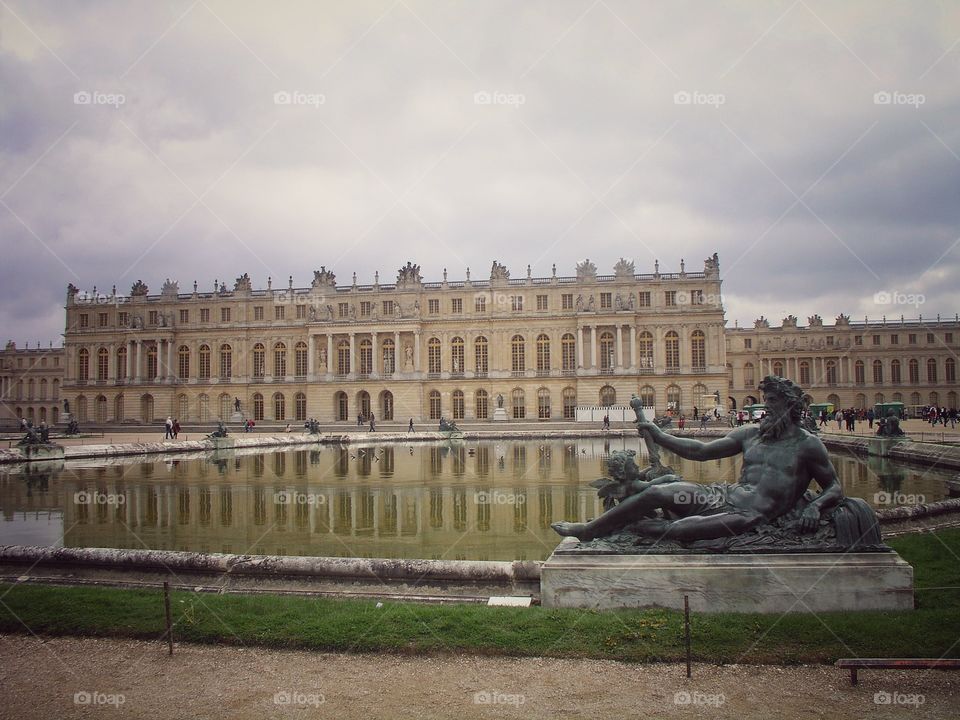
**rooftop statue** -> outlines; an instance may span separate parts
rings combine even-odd
[[[138,280],[132,285],[130,295],[133,296],[146,296],[148,293],[148,287],[142,280]]]
[[[321,270],[314,270],[314,277],[311,283],[312,288],[324,287],[328,286],[336,288],[336,276],[332,271],[328,271],[325,266],[321,266]]]
[[[595,280],[597,275],[597,269],[595,263],[591,262],[589,258],[576,265],[576,276],[579,281],[588,281]]]
[[[802,428],[803,394],[801,388],[788,379],[768,375],[759,386],[768,412],[760,424],[737,428],[724,437],[708,442],[675,437],[644,418],[639,397],[632,398],[638,431],[648,440],[648,447],[661,446],[688,460],[706,461],[743,454],[741,475],[737,482],[705,484],[689,482],[671,473],[664,473],[657,454],[651,451],[652,466],[641,472],[631,460],[612,456],[611,474],[618,487],[603,484],[599,491],[609,509],[588,523],[555,522],[552,526],[560,535],[577,537],[582,543],[598,540],[613,543],[613,552],[636,552],[636,544],[682,550],[731,551],[742,549],[838,551],[851,548],[883,548],[875,515],[865,501],[845,498],[822,440]],[[807,491],[812,480],[822,489],[816,496]]]
[[[404,286],[410,284],[420,284],[422,281],[419,265],[415,265],[408,261],[405,267],[399,268],[396,284],[399,286]]]
[[[492,264],[490,276],[491,281],[502,280],[510,280],[510,273],[506,266],[495,260]]]
[[[252,283],[248,273],[244,273],[241,277],[236,278],[234,288],[235,292],[252,292]]]

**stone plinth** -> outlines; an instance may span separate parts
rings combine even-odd
[[[64,447],[60,445],[52,444],[46,445],[27,445],[21,447],[21,451],[25,460],[29,462],[48,461],[60,461],[64,460]]]
[[[231,415],[230,422],[238,424],[245,422],[245,418],[242,412],[238,411],[234,411]]]
[[[494,422],[508,422],[508,416],[506,410],[498,407],[494,410],[493,419]]]
[[[903,436],[887,437],[876,436],[869,439],[869,454],[881,457],[890,457],[892,449],[897,445],[908,439]]]
[[[859,553],[731,554],[661,554],[629,555],[563,554],[564,545],[571,546],[577,541],[568,537],[543,565],[541,573],[542,604],[546,607],[571,607],[597,609],[660,607],[683,609],[685,595],[689,596],[691,610],[699,612],[775,613],[885,610],[912,610],[913,606],[913,568],[895,552]]]
[[[211,437],[210,440],[215,450],[233,450],[236,446],[236,441],[233,437]]]

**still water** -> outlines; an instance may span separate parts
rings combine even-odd
[[[545,559],[560,540],[549,526],[556,520],[582,521],[599,515],[601,506],[588,482],[605,475],[605,459],[611,450],[640,449],[637,438],[613,439],[457,442],[429,444],[324,446],[320,449],[266,452],[250,449],[222,454],[189,454],[123,461],[70,461],[54,466],[24,466],[0,469],[0,544],[127,548],[258,554],[492,560]],[[831,455],[846,495],[864,498],[874,506],[942,500],[946,495],[946,474],[873,458]],[[739,476],[740,457],[696,464],[664,452],[664,461],[691,482],[732,482]]]

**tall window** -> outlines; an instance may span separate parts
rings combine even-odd
[[[576,390],[571,387],[565,387],[562,392],[563,414],[563,419],[575,419],[577,399],[576,398]]]
[[[286,347],[284,343],[279,342],[274,345],[274,377],[281,378],[287,374],[286,361]]]
[[[306,376],[308,372],[308,345],[304,342],[300,341],[295,346],[294,352],[295,356],[295,375],[302,378]]]
[[[901,383],[901,362],[897,359],[893,359],[891,362],[891,383],[896,384]]]
[[[455,337],[451,342],[451,368],[453,372],[460,373],[464,372],[464,340],[460,337]]]
[[[511,369],[513,373],[523,373],[525,370],[525,343],[524,338],[520,335],[514,335],[511,340]]]
[[[475,354],[476,374],[479,376],[486,376],[488,372],[488,341],[485,337],[481,336],[475,340]]]
[[[345,340],[341,340],[337,346],[337,374],[342,375],[347,375],[350,371],[350,346],[349,342]]]
[[[334,402],[336,417],[338,421],[345,421],[349,419],[348,400],[346,393],[342,391],[338,391],[334,397]]]
[[[744,364],[743,372],[744,376],[744,387],[749,389],[754,387],[755,383],[754,366],[753,364],[748,362]]]
[[[273,396],[274,412],[274,420],[282,421],[286,419],[285,410],[285,398],[283,394],[278,392]]]
[[[548,375],[550,371],[550,342],[549,337],[545,334],[541,334],[536,338],[537,368],[538,375]]]
[[[146,369],[147,376],[150,380],[158,376],[158,349],[156,344],[147,347],[146,359],[147,371]]]
[[[441,416],[441,396],[438,390],[431,390],[428,396],[429,419],[434,420],[439,420]]]
[[[810,387],[810,363],[807,361],[801,361],[799,364],[799,373],[801,386],[806,387]]]
[[[930,383],[936,383],[938,374],[937,371],[937,364],[935,359],[931,358],[927,360],[927,381]]]
[[[182,380],[187,380],[190,375],[190,354],[189,347],[185,345],[181,345],[178,349],[178,377]]]
[[[116,369],[116,375],[117,379],[125,379],[127,376],[127,367],[128,351],[125,343],[117,350],[116,357],[117,368]]]
[[[263,378],[265,375],[265,346],[261,343],[256,343],[253,348],[252,357],[252,376],[255,378]]]
[[[486,313],[486,297],[481,295],[475,296],[475,313]]]
[[[772,367],[772,371],[775,376],[782,377],[784,376],[784,364],[780,361],[775,361]]]
[[[102,381],[107,381],[109,364],[109,351],[104,346],[98,349],[97,360],[97,380]]]
[[[211,352],[208,345],[204,344],[199,349],[198,357],[199,359],[199,378],[204,379],[209,379],[211,375]]]
[[[574,372],[576,369],[576,341],[574,335],[570,333],[566,333],[561,337],[562,370],[566,372]]]
[[[872,365],[873,371],[873,382],[876,384],[883,384],[883,368],[882,361],[878,359],[873,361]]]
[[[956,382],[956,362],[954,358],[947,358],[945,362],[945,381],[949,383]],[[951,405],[953,408],[955,405]]]
[[[681,409],[681,392],[679,387],[675,385],[672,385],[667,387],[667,400],[668,408],[671,408],[675,411],[679,412]]]
[[[487,391],[482,389],[475,392],[475,409],[476,419],[488,419],[489,415],[489,397]]]
[[[854,366],[854,378],[855,384],[861,385],[865,383],[865,365],[863,361],[857,360]]]
[[[359,370],[360,374],[368,375],[372,373],[373,355],[373,346],[372,341],[368,339],[363,339],[359,345]]]
[[[640,396],[641,402],[644,407],[655,407],[655,391],[653,387],[649,385],[646,385],[641,388],[639,396]]]
[[[464,393],[460,390],[456,390],[452,393],[453,415],[453,420],[462,420],[465,416],[465,410]]]
[[[225,344],[220,347],[220,378],[226,379],[232,377],[232,349],[230,345]]]
[[[677,372],[680,367],[679,344],[679,335],[674,331],[669,331],[665,337],[665,360],[667,370]]]
[[[611,332],[603,332],[600,336],[599,342],[600,356],[600,364],[601,370],[612,372],[615,365],[614,346],[614,338]]]
[[[78,353],[77,376],[78,380],[83,381],[87,381],[89,378],[89,351],[85,348],[81,348]]]
[[[381,406],[381,412],[382,420],[387,421],[394,419],[394,401],[393,394],[389,391],[383,391],[381,398],[382,401]]]
[[[837,367],[835,361],[827,361],[826,366],[826,381],[828,385],[836,385],[838,380],[837,379]]]
[[[523,388],[516,388],[511,392],[512,415],[513,419],[525,419],[525,398]]]
[[[540,388],[537,393],[538,409],[538,419],[543,420],[551,419],[551,414],[550,391],[546,388]]]
[[[654,365],[654,340],[652,334],[647,331],[642,331],[639,337],[639,356],[638,360],[640,369],[653,369]]]
[[[600,389],[599,398],[600,406],[607,407],[614,405],[616,401],[616,391],[612,386],[606,385]]]
[[[909,377],[909,381],[911,384],[915,384],[919,383],[919,365],[918,360],[914,358],[909,360],[908,367]]]
[[[395,352],[395,342],[391,339],[385,339],[382,344],[382,351],[383,361],[382,372],[386,374],[393,374],[396,370],[395,361],[396,357]]]
[[[295,393],[295,420],[300,421],[304,421],[307,419],[306,402],[306,395],[301,392]]]
[[[694,370],[706,370],[705,338],[705,334],[700,330],[695,330],[691,336],[691,362]],[[774,371],[776,375],[782,376],[783,371],[783,367],[781,362],[779,372]]]
[[[427,342],[428,356],[428,373],[441,373],[441,344],[439,338],[433,337]]]

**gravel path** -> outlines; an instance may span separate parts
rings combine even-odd
[[[682,664],[631,665],[608,661],[454,656],[343,655],[215,646],[178,645],[172,659],[160,643],[84,638],[53,638],[43,642],[32,636],[0,636],[0,718],[239,718],[328,717],[340,720],[378,718],[592,718],[773,718],[956,718],[960,712],[960,675],[944,672],[904,671],[862,672],[859,687],[850,686],[847,673],[825,666],[695,666],[692,680],[687,681]]]

